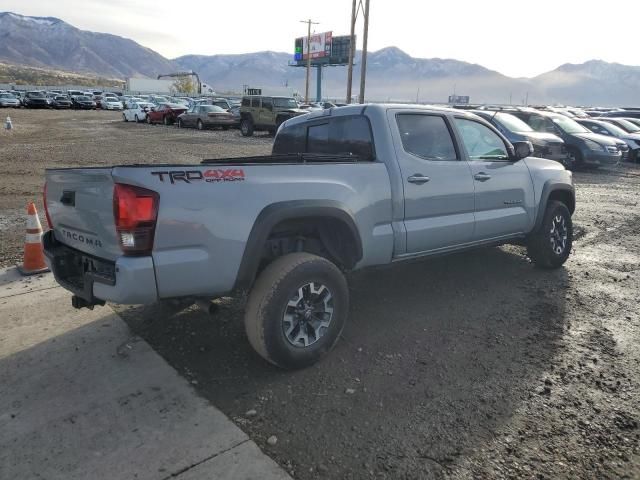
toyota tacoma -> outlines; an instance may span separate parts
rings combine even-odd
[[[530,259],[539,267],[550,269],[562,266],[571,252],[575,196],[571,173],[557,162],[533,157],[530,142],[510,142],[490,124],[473,114],[443,108],[400,105],[354,105],[315,112],[288,120],[279,127],[270,156],[203,161],[194,165],[136,165],[87,168],[51,169],[46,171],[45,202],[49,230],[43,237],[46,258],[58,282],[73,293],[73,306],[92,308],[107,301],[124,304],[145,304],[172,299],[209,300],[248,292],[244,321],[249,342],[263,358],[283,368],[300,368],[313,364],[335,345],[348,317],[349,297],[346,273],[354,270],[487,246],[511,243],[526,245]]]

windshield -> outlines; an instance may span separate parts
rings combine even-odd
[[[29,94],[28,95],[33,98],[44,98],[44,94],[40,92],[29,92]]]
[[[88,101],[91,99],[87,96],[79,96],[78,95],[77,100],[82,101]]]
[[[216,106],[224,110],[228,109],[229,107],[227,103],[225,102],[214,102],[213,101],[212,106]]]
[[[16,98],[13,95],[5,93],[1,94],[0,93],[0,98]]]
[[[495,121],[501,125],[505,129],[514,132],[533,132],[533,129],[523,121],[516,117],[510,114],[506,113],[498,113],[495,117]]]
[[[201,107],[202,111],[207,112],[223,112],[226,111],[222,108],[218,106],[214,105],[206,105]]]
[[[67,100],[67,98],[63,96],[57,96],[56,95],[55,100]]]
[[[623,137],[627,135],[627,132],[626,132],[621,128],[611,123],[606,122],[602,122],[605,124],[600,127],[606,130],[613,135],[617,137]]]
[[[293,98],[274,98],[273,100],[273,104],[275,107],[282,108],[298,108],[298,104],[297,103]]]
[[[618,125],[625,130],[630,133],[635,133],[640,132],[640,128],[639,126],[627,120],[621,119],[616,119],[616,124]]]
[[[563,116],[555,116],[551,118],[555,125],[557,126],[566,133],[572,134],[575,133],[589,133],[590,131],[575,121],[567,117]]]

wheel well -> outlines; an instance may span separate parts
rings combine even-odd
[[[549,201],[554,200],[559,201],[565,204],[569,210],[572,215],[575,210],[575,200],[573,196],[569,191],[563,190],[556,190],[551,192],[549,196]]]
[[[327,216],[325,217],[301,218],[286,219],[280,222],[272,228],[264,245],[259,271],[276,258],[289,253],[298,252],[305,252],[315,254],[328,259],[344,270],[352,269],[361,258],[360,244],[355,232],[342,220],[337,218]]]

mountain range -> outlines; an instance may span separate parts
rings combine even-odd
[[[196,70],[202,80],[220,91],[240,91],[245,84],[273,94],[304,93],[305,69],[289,67],[292,54],[268,51],[234,55],[190,55],[169,59],[133,41],[118,36],[81,30],[59,19],[51,17],[30,17],[6,12],[0,14],[0,62],[17,65],[63,70],[112,78],[141,77],[155,78],[158,74],[184,70]],[[640,67],[594,60],[581,64],[565,64],[554,70],[532,78],[512,78],[479,65],[456,60],[435,58],[425,59],[412,57],[395,46],[369,53],[367,64],[367,99],[382,101],[445,102],[450,94],[469,95],[473,103],[508,103],[594,105],[640,105]],[[323,93],[326,98],[342,99],[345,95],[346,67],[323,68]],[[356,53],[354,75],[354,93],[358,92],[361,51]],[[315,71],[311,91],[315,95]]]

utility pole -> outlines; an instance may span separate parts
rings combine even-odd
[[[355,41],[356,11],[356,6],[357,0],[353,0],[352,3],[351,26],[350,35],[350,45],[348,67],[347,90],[346,101],[347,105],[351,103],[352,95],[353,67],[355,52],[356,48]]]
[[[363,44],[361,74],[360,84],[359,103],[364,103],[365,97],[366,68],[367,58],[368,29],[369,25],[369,8],[370,0],[365,0],[364,21]]]
[[[310,19],[303,21],[299,21],[302,23],[307,23],[308,27],[307,44],[307,57],[306,78],[305,99],[305,103],[309,103],[309,88],[310,80],[311,58],[310,44],[311,40],[311,24],[317,25],[319,23],[314,22]],[[304,48],[303,50],[303,56],[304,54]]]

